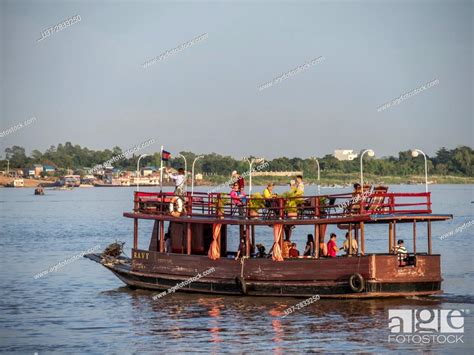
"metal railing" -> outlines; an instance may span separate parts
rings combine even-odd
[[[280,196],[268,199],[253,197],[247,197],[241,200],[232,197],[228,194],[220,193],[206,193],[194,192],[193,196],[189,192],[180,197],[168,192],[159,193],[151,192],[135,192],[134,201],[134,211],[143,213],[156,214],[170,214],[169,206],[175,197],[181,198],[184,203],[184,208],[182,215],[199,217],[203,216],[221,218],[227,217],[238,218],[267,219],[307,219],[344,217],[353,215],[416,214],[431,214],[431,204],[430,193],[392,193],[375,191],[369,194],[355,196],[351,193],[347,193],[313,196],[302,196],[286,198]]]

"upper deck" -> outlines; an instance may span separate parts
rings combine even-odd
[[[179,216],[170,214],[170,204],[175,195],[169,192],[135,192],[134,201],[134,211],[130,213],[124,213],[124,217],[147,219],[179,221],[197,223],[207,223],[259,225],[281,224],[304,225],[356,223],[360,222],[375,223],[388,223],[395,220],[399,222],[438,220],[446,220],[452,218],[450,214],[432,214],[430,193],[388,193],[386,188],[376,189],[356,196],[350,193],[344,193],[309,196],[285,197],[278,197],[267,199],[253,196],[246,199],[240,206],[226,193],[186,193],[184,200],[184,207],[182,212]]]

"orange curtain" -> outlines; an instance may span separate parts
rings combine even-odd
[[[219,258],[220,256],[220,247],[218,239],[220,236],[222,224],[213,224],[213,240],[211,244],[208,252],[208,256],[210,259],[215,260]]]
[[[281,224],[275,224],[274,227],[274,243],[273,248],[272,259],[275,261],[282,261],[284,260],[282,254],[280,243],[283,233],[283,225]]]

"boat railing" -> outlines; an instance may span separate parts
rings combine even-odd
[[[287,198],[279,196],[273,198],[247,197],[241,200],[233,199],[228,193],[216,193],[188,192],[183,196],[178,196],[171,192],[135,192],[134,201],[134,212],[163,215],[170,214],[170,208],[178,197],[183,201],[184,209],[181,214],[192,217],[241,218],[259,219],[263,220],[270,219],[302,219],[337,218],[358,215],[424,214],[432,213],[430,193],[391,193],[374,191],[376,192],[359,196],[354,196],[350,193],[331,194],[312,196],[300,196]]]

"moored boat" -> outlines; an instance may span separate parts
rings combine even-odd
[[[415,296],[424,296],[442,293],[441,282],[440,255],[432,253],[431,222],[451,219],[451,214],[432,214],[430,193],[389,193],[386,188],[376,189],[354,203],[352,194],[340,194],[287,198],[279,197],[271,199],[271,204],[256,204],[253,197],[239,209],[226,194],[188,193],[183,197],[185,208],[181,215],[170,214],[169,207],[177,197],[170,193],[135,192],[134,211],[122,214],[127,218],[132,218],[134,225],[134,242],[131,257],[105,257],[101,254],[87,254],[87,258],[103,264],[128,286],[159,291],[185,284],[177,291],[254,296],[288,296],[307,297],[317,294],[322,298],[361,298]],[[344,256],[324,257],[319,248],[310,257],[282,258],[284,234],[290,235],[292,229],[301,226],[313,226],[316,247],[325,242],[327,225],[338,226],[348,231],[349,248]],[[374,253],[366,249],[365,234],[375,225],[387,227],[387,253]],[[402,255],[395,253],[397,225],[407,223],[413,225],[412,252]],[[269,226],[273,232],[272,252],[266,257],[258,257],[256,250],[256,229],[262,228],[270,232]],[[138,248],[138,227],[140,220],[153,220],[154,226],[148,249]],[[236,259],[237,252],[229,250],[229,229],[237,226],[245,247],[243,256]],[[426,226],[427,247],[425,252],[420,252],[417,242],[417,234],[421,225]],[[357,241],[358,249],[352,251],[352,237]]]

